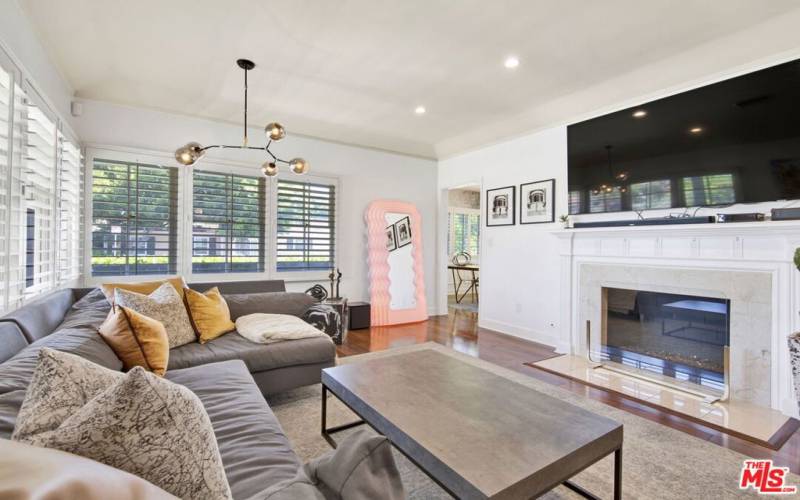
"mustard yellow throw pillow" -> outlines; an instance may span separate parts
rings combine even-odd
[[[169,353],[169,343],[164,324],[124,306],[118,306],[112,309],[104,323],[99,327],[99,332],[106,342],[123,362],[123,368],[128,371],[137,365],[160,376],[164,375],[167,369]]]
[[[148,295],[156,290],[163,284],[167,282],[171,283],[181,297],[183,297],[186,284],[183,278],[179,276],[178,277],[170,278],[163,280],[132,283],[107,283],[101,285],[101,289],[107,300],[114,306],[114,293],[117,288],[142,294]]]
[[[216,286],[203,293],[187,288],[185,290],[185,299],[193,325],[201,343],[205,343],[235,329],[235,324],[231,321],[229,307]]]

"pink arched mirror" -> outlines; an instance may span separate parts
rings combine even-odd
[[[389,200],[377,200],[370,203],[365,214],[368,234],[368,259],[370,282],[371,310],[371,325],[376,326],[424,321],[428,318],[425,292],[422,250],[421,221],[419,213],[413,204]]]

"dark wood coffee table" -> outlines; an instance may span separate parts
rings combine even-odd
[[[623,425],[542,393],[442,352],[433,347],[325,369],[322,373],[322,435],[335,447],[331,434],[364,423],[389,439],[394,446],[444,489],[457,498],[530,498],[538,496],[561,484],[588,498],[598,497],[567,480],[614,452],[614,499],[621,499]],[[328,429],[326,421],[328,390],[364,420]]]

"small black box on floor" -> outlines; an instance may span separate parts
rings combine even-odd
[[[349,329],[352,330],[369,328],[371,324],[371,311],[370,304],[365,302],[351,302],[349,305]]]

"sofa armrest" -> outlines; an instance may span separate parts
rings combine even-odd
[[[338,309],[330,305],[322,303],[311,304],[300,316],[303,320],[320,330],[329,335],[336,344],[341,344],[345,335],[343,318]]]

